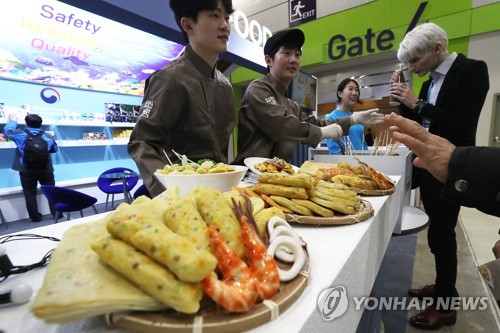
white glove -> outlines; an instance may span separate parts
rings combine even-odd
[[[320,128],[322,132],[322,137],[326,139],[331,139],[336,140],[340,139],[343,133],[342,127],[340,125],[336,124],[331,124],[324,127],[320,127]]]
[[[385,122],[384,121],[384,115],[380,113],[378,113],[379,109],[375,108],[376,109],[371,109],[364,111],[352,113],[354,114],[351,117],[353,124],[360,124],[364,126],[377,124]]]

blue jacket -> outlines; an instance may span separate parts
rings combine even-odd
[[[4,129],[4,133],[8,138],[16,143],[17,147],[15,157],[13,162],[12,169],[21,172],[25,172],[29,171],[24,167],[23,157],[24,153],[25,142],[28,136],[23,130],[17,128],[17,121],[11,120],[5,125]],[[43,133],[42,138],[47,142],[48,148],[50,153],[54,153],[58,151],[58,147],[53,137],[47,133]],[[49,154],[49,162],[45,170],[37,170],[43,172],[54,172],[51,156]],[[33,134],[31,135],[36,135],[43,130],[40,128],[34,128],[26,126],[25,128]]]
[[[339,142],[343,145],[343,150],[344,152],[351,148],[355,150],[368,150],[368,147],[364,137],[364,126],[358,124],[354,125],[349,128],[349,132],[348,136],[344,135],[337,141],[333,141],[332,139],[325,139],[330,154],[341,154],[342,152]],[[329,114],[325,118],[325,120],[333,120],[345,117],[349,117],[353,112],[346,113],[338,109],[335,109]]]

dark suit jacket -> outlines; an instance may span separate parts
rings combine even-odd
[[[483,61],[466,58],[463,54],[459,54],[447,74],[440,90],[436,101],[436,105],[427,104],[423,109],[420,115],[416,114],[410,109],[401,104],[401,114],[422,124],[422,116],[432,121],[429,130],[433,134],[443,137],[447,139],[457,146],[471,146],[475,145],[476,130],[478,121],[489,87],[489,81],[488,70],[485,62]],[[420,91],[419,98],[427,100],[429,87],[431,83],[431,79],[423,83]]]
[[[500,174],[497,169],[500,165],[500,148],[486,147],[457,147],[453,153],[449,165],[449,171],[448,178],[444,186],[442,193],[443,198],[460,204],[466,206],[476,208],[486,213],[500,217]],[[465,180],[468,185],[466,191],[461,192],[456,189],[455,183],[460,180]]]

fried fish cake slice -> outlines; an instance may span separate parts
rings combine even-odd
[[[374,181],[366,179],[361,178],[357,176],[338,175],[333,177],[332,176],[332,181],[336,183],[340,183],[354,188],[361,189],[369,190],[373,190],[378,188],[377,184]]]
[[[197,186],[189,191],[187,196],[192,196],[195,200],[197,208],[203,219],[207,224],[208,226],[212,226],[220,232],[221,236],[230,248],[241,258],[245,258],[245,252],[241,232],[240,224],[235,215],[231,206],[223,196],[221,192],[204,186]]]
[[[379,188],[383,190],[387,190],[391,188],[392,187],[388,180],[380,173],[375,170],[371,167],[367,165],[366,164],[366,168],[368,171],[372,180],[376,183]]]
[[[285,213],[280,209],[276,207],[270,207],[264,209],[255,215],[254,218],[255,220],[261,235],[264,236],[266,232],[266,229],[267,223],[271,217],[276,216],[278,216],[285,220]]]
[[[249,197],[259,197],[260,199],[260,194],[256,193],[249,188],[247,187],[233,187],[235,186],[231,187],[231,190],[235,190]]]
[[[292,199],[291,201],[296,204],[304,207],[310,210],[320,216],[325,217],[333,217],[335,213],[331,210],[323,207],[309,200],[296,199]]]
[[[314,184],[313,185],[312,177],[306,174],[299,174],[293,175],[285,173],[264,173],[259,176],[258,181],[261,183],[273,184],[305,188],[312,188]]]
[[[280,205],[273,200],[268,196],[264,194],[261,194],[262,199],[270,206],[273,207],[280,209],[283,213],[288,214],[292,214],[293,212],[293,211],[287,208]]]
[[[187,282],[199,282],[215,269],[218,260],[208,251],[200,247],[186,238],[175,233],[165,225],[162,227],[153,226],[147,227],[133,235],[131,239],[131,244],[156,261],[169,269],[179,280]]]
[[[270,196],[274,195],[282,197],[300,199],[308,199],[307,193],[305,188],[299,187],[286,186],[282,185],[270,184],[257,183],[252,186],[253,191],[258,193],[263,194]]]
[[[233,190],[229,191],[223,192],[224,199],[225,198],[232,207],[232,199],[234,199],[236,203],[240,203],[243,207],[246,203],[245,200],[245,196],[243,193],[236,190]],[[254,196],[250,196],[249,199],[251,201],[252,207],[252,214],[254,215],[256,214],[265,208],[265,203],[260,196],[256,197]]]
[[[310,200],[319,205],[348,215],[351,215],[356,213],[356,211],[352,206],[348,206],[344,203],[334,201],[330,201],[326,200],[316,197],[312,197],[308,200]]]
[[[304,216],[314,216],[313,212],[309,209],[303,206],[297,204],[288,199],[288,198],[276,196],[271,196],[272,201],[273,200],[279,204],[293,211],[294,212]]]
[[[209,240],[208,235],[207,226],[202,216],[198,211],[193,197],[185,197],[174,202],[167,208],[163,215],[163,220],[166,226],[176,233],[187,238],[189,240],[201,248],[210,251]]]
[[[361,198],[357,196],[345,195],[341,193],[337,192],[331,192],[327,190],[319,189],[317,190],[316,190],[313,196],[315,196],[319,198],[331,201],[340,201],[348,203],[348,205],[355,206],[361,201]],[[354,190],[349,192],[354,192],[355,194]],[[342,192],[344,191],[339,191]]]
[[[159,211],[155,210],[154,206],[134,204],[124,206],[120,209],[113,212],[106,217],[106,229],[111,235],[128,243],[131,244],[130,240],[133,235],[146,227],[151,225],[160,227],[164,226],[163,217]]]
[[[138,250],[124,242],[110,237],[95,240],[91,245],[92,249],[96,252],[102,261],[120,273],[146,293],[176,310],[183,313],[196,313],[199,309],[203,292],[199,283],[193,283],[183,282],[179,280],[168,270],[154,261]]]
[[[179,199],[180,199],[180,193],[179,186],[175,185],[170,187],[163,192],[159,195],[154,198],[153,197],[153,201],[157,203],[165,209],[173,202],[174,202]]]
[[[348,190],[349,190],[349,187],[346,185],[339,183],[335,183],[328,181],[323,180],[319,180],[316,186],[316,187],[320,187],[329,189]]]

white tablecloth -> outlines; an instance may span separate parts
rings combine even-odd
[[[310,226],[293,224],[295,229],[307,243],[311,264],[311,274],[309,284],[296,302],[276,319],[253,330],[255,332],[343,332],[355,332],[362,314],[362,310],[356,310],[351,299],[345,314],[331,321],[323,320],[317,306],[318,295],[326,288],[344,286],[349,296],[369,296],[383,258],[401,208],[401,195],[366,197],[374,209],[375,216],[360,223],[344,226]],[[7,333],[30,332],[106,332],[125,332],[120,329],[108,327],[102,317],[98,317],[66,324],[47,324],[32,315],[29,309],[30,303],[22,305],[0,307],[0,331]],[[7,242],[7,252],[14,265],[26,265],[40,260],[47,251],[57,246],[57,243],[44,240]],[[0,291],[10,289],[21,283],[29,284],[36,292],[42,285],[45,269],[39,269],[9,278],[0,285]],[[25,231],[26,232],[62,238],[64,231],[76,224],[84,223],[96,220],[102,217],[105,213]],[[402,185],[398,181],[396,191],[402,191]],[[395,181],[400,179],[396,176],[391,176]]]

